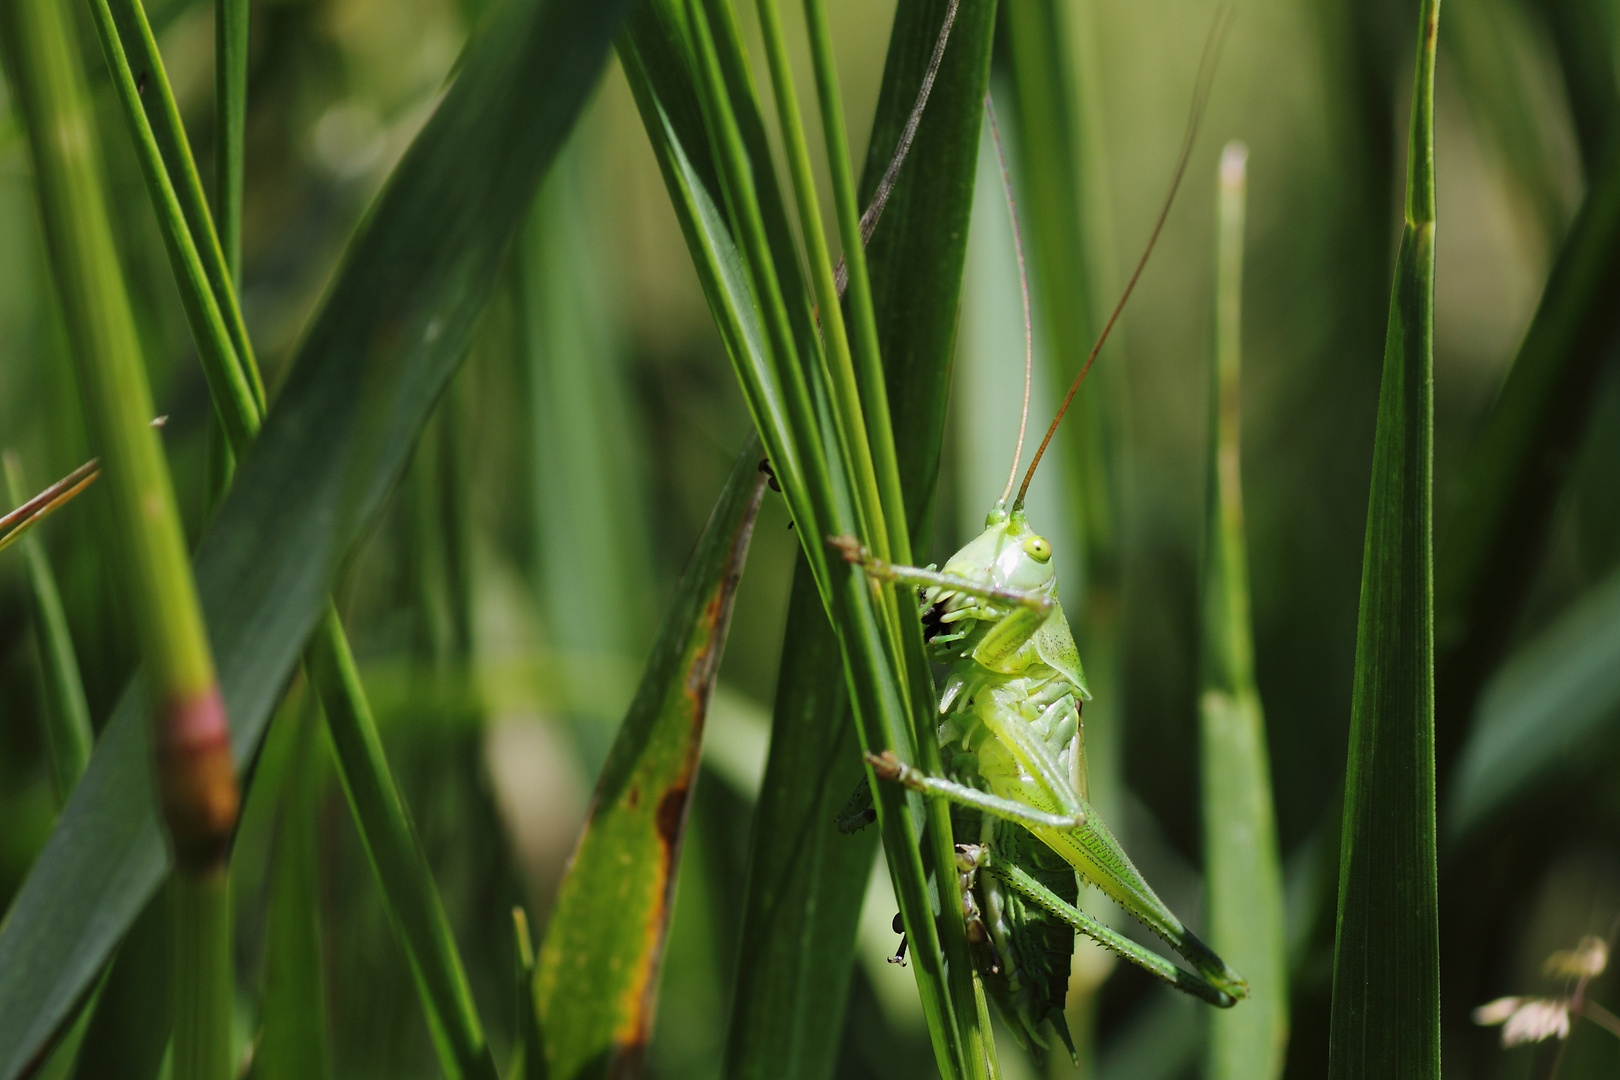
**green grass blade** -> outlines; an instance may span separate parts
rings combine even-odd
[[[1536,313],[1487,418],[1466,459],[1457,505],[1443,532],[1436,567],[1437,636],[1439,643],[1437,758],[1446,776],[1465,738],[1479,688],[1507,649],[1538,571],[1564,485],[1564,465],[1588,427],[1596,383],[1620,327],[1620,306],[1613,302],[1620,289],[1620,155],[1611,156],[1593,180],[1546,283]]]
[[[539,1016],[534,995],[535,957],[527,917],[521,907],[514,907],[513,912],[516,953],[516,989],[517,1013],[512,1060],[506,1074],[509,1080],[547,1080],[548,1075],[544,1044],[540,1035]]]
[[[248,88],[249,0],[215,0],[215,216],[219,226],[220,244],[228,273],[239,290],[241,280],[241,225],[244,179],[245,132]]]
[[[152,1080],[158,1075],[170,1037],[169,910],[161,893],[147,904],[127,933],[93,1001],[94,1011],[74,1063],[73,1080]]]
[[[1203,674],[1200,708],[1205,877],[1210,945],[1247,976],[1250,998],[1238,1007],[1213,1016],[1206,1071],[1213,1080],[1271,1080],[1281,1073],[1287,1036],[1288,988],[1284,901],[1264,718],[1254,675],[1248,565],[1241,485],[1240,377],[1246,147],[1234,142],[1226,147],[1221,161],[1217,239],[1216,341],[1213,354],[1204,581]]]
[[[1405,225],[1395,267],[1378,412],[1364,558],[1342,832],[1330,1039],[1329,1077],[1439,1078],[1440,1072],[1438,911],[1435,824],[1432,511],[1434,268],[1433,79],[1439,0],[1425,0],[1421,7],[1408,160]]]
[[[450,1079],[497,1077],[450,927],[407,806],[396,788],[335,607],[327,606],[325,632],[313,634],[305,657],[311,683],[320,694],[344,785],[365,848],[381,886],[384,905],[409,956],[440,1061]]]
[[[91,0],[91,11],[118,100],[135,148],[137,157],[221,423],[234,446],[244,446],[258,430],[245,418],[265,411],[265,395],[232,280],[232,270],[223,253],[167,75],[143,6],[136,0]]]
[[[264,982],[260,1008],[261,1028],[253,1060],[252,1080],[326,1080],[331,1074],[327,1032],[325,982],[323,963],[318,818],[326,748],[315,697],[306,691],[295,734],[296,742],[278,799],[265,924]]]
[[[1546,628],[1515,651],[1485,685],[1469,735],[1460,753],[1454,780],[1446,795],[1445,836],[1453,845],[1464,840],[1517,799],[1575,765],[1581,755],[1620,720],[1620,574],[1610,574]]]
[[[63,805],[85,769],[95,740],[77,658],[62,602],[44,545],[35,534],[22,538],[45,702],[45,735],[58,804]],[[27,488],[20,461],[12,451],[3,455],[9,497],[13,504],[22,505]]]
[[[266,426],[196,554],[195,569],[230,715],[238,761],[251,756],[309,632],[325,609],[326,595],[346,551],[377,511],[440,391],[459,362],[537,182],[597,78],[611,38],[630,4],[513,1],[497,12],[470,48],[455,82],[400,164],[357,236],[299,353]],[[138,696],[126,694],[105,730],[85,776],[0,930],[0,1080],[11,1080],[51,1037],[165,873],[166,857],[154,816]]]
[[[860,778],[859,741],[849,714],[837,639],[826,621],[806,566],[795,575],[765,779],[757,806],[725,1076],[816,1079],[830,1076],[837,1053],[856,927],[876,830],[843,837],[829,825]],[[980,120],[996,6],[984,0],[966,0],[958,12],[925,118],[867,252],[911,535],[925,536],[939,459]],[[903,0],[897,12],[863,179],[865,198],[885,171],[916,97],[947,6],[944,0]]]
[[[534,990],[549,1075],[560,1080],[638,1074],[652,1033],[661,962],[707,709],[722,656],[734,595],[766,484],[758,469],[759,445],[751,439],[737,460],[665,618],[635,698],[617,736],[597,786],[592,809],[559,891],[535,969]]]

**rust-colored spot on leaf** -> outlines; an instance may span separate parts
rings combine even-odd
[[[667,859],[672,853],[674,848],[678,845],[689,789],[688,785],[684,783],[667,791],[659,803],[656,819],[656,825],[659,836],[665,847]]]

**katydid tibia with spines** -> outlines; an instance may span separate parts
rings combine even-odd
[[[1018,239],[1026,325],[1024,417],[1006,487],[986,519],[985,529],[939,568],[903,566],[878,559],[850,537],[829,537],[829,542],[871,578],[915,587],[930,657],[950,668],[938,705],[938,736],[946,775],[929,775],[889,753],[869,756],[875,778],[951,801],[958,856],[958,883],[976,965],[987,992],[1022,1043],[1045,1046],[1042,1028],[1048,1021],[1073,1053],[1063,1014],[1074,931],[1085,934],[1178,989],[1221,1007],[1230,1007],[1249,992],[1243,978],[1192,933],[1156,894],[1088,801],[1082,710],[1090,695],[1074,640],[1060,604],[1051,544],[1029,525],[1023,503],[1043,453],[1136,284],[1161,230],[1183,175],[1207,96],[1225,13],[1211,33],[1197,81],[1192,113],[1171,188],[1134,273],[1040,444],[1014,497],[1028,412],[1030,369],[1028,287]],[[1185,961],[1185,968],[1126,938],[1078,908],[1076,875],[1095,885],[1166,942]],[[840,819],[841,828],[858,827],[866,818],[854,804]]]

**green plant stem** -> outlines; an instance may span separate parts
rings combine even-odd
[[[122,591],[144,654],[157,787],[178,867],[176,917],[188,930],[174,948],[179,998],[193,1005],[176,1011],[176,1080],[226,1080],[230,1075],[229,1044],[233,1006],[228,918],[228,847],[239,804],[229,733],[168,469],[156,431],[149,424],[153,409],[139,342],[110,227],[84,81],[61,9],[53,0],[17,0],[0,13],[14,87],[26,116],[49,258],[71,338],[87,420],[101,454],[114,514]]]
[[[93,20],[160,229],[219,418],[233,448],[240,449],[253,441],[267,401],[225,263],[171,89],[139,0],[89,0]]]
[[[22,538],[46,708],[45,734],[58,806],[63,805],[85,768],[95,741],[77,658],[61,599],[44,545],[35,533]],[[27,487],[19,459],[10,451],[3,456],[9,497],[14,506],[26,499]]]
[[[881,513],[873,516],[895,523],[888,539],[897,561],[908,564],[913,559],[896,454],[869,275],[828,17],[823,0],[805,0],[804,5],[838,222],[849,282],[848,297],[855,330],[855,365],[866,429],[877,471]],[[954,881],[954,849],[949,806],[943,798],[925,799],[931,868],[941,888],[940,921],[957,1022],[967,1039],[966,1060],[969,1075],[979,1077],[998,1068],[993,1048],[973,1006],[974,986],[961,903],[949,900],[944,883]],[[914,611],[900,611],[898,589],[884,589],[900,638],[898,665],[907,676],[912,708],[913,734],[921,767],[931,775],[944,775],[935,728],[934,690],[920,626]]]
[[[245,125],[248,87],[249,0],[215,0],[215,153],[216,157],[215,216],[219,231],[219,243],[230,280],[239,291],[241,283],[241,222],[244,182]]]
[[[826,350],[830,353],[829,373],[839,401],[840,413],[857,431],[843,430],[846,452],[855,463],[863,495],[870,506],[882,503],[868,424],[863,419],[861,392],[856,382],[850,346],[830,255],[827,250],[806,137],[776,0],[757,0],[777,109],[806,250],[811,264],[811,279],[816,292]],[[880,515],[871,521],[869,545],[875,553],[893,550],[885,523]],[[867,428],[866,439],[858,437],[859,428]],[[895,554],[901,562],[910,561]]]
[[[226,259],[172,89],[145,10],[139,0],[92,0],[92,11],[125,119],[142,164],[143,177],[165,233],[177,228],[176,206],[189,234],[190,244],[225,326],[255,400],[263,412],[267,399],[240,307],[232,263]],[[185,282],[198,281],[195,269],[184,274]],[[155,153],[163,168],[159,169],[148,162]],[[177,231],[176,242],[185,242]]]
[[[798,527],[819,590],[840,633],[863,749],[897,748],[910,754],[914,743],[906,688],[895,676],[894,607],[881,608],[863,576],[830,559],[821,538],[833,534],[865,535],[864,514],[838,440],[824,437],[837,423],[827,414],[833,397],[825,387],[805,383],[819,366],[794,364],[795,340],[753,180],[748,149],[739,128],[706,12],[700,4],[689,2],[679,14],[689,28],[690,63],[723,194],[740,237],[740,253],[751,276],[747,306],[733,291],[734,266],[690,238],[701,265],[718,279],[709,288],[719,322],[736,327],[729,337],[739,379]],[[877,785],[879,820],[905,923],[912,940],[924,1012],[940,1021],[929,1025],[940,1067],[951,1077],[965,1071],[965,1056],[945,977],[945,966],[907,801],[889,785]],[[667,146],[663,164],[679,204],[697,216],[705,208],[691,205],[691,164]],[[664,114],[644,104],[643,115],[657,142],[670,138]],[[751,336],[745,324],[763,314],[764,334]]]
[[[173,961],[173,1026],[172,1067],[174,1080],[228,1080],[236,1075],[233,1058],[231,1021],[235,996],[233,977],[230,887],[227,869],[223,865],[200,874],[179,873],[170,881],[171,939]]]

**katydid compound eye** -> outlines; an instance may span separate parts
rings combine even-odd
[[[1043,563],[1047,562],[1051,556],[1051,547],[1047,540],[1039,536],[1030,536],[1023,542],[1023,550],[1038,562]]]

